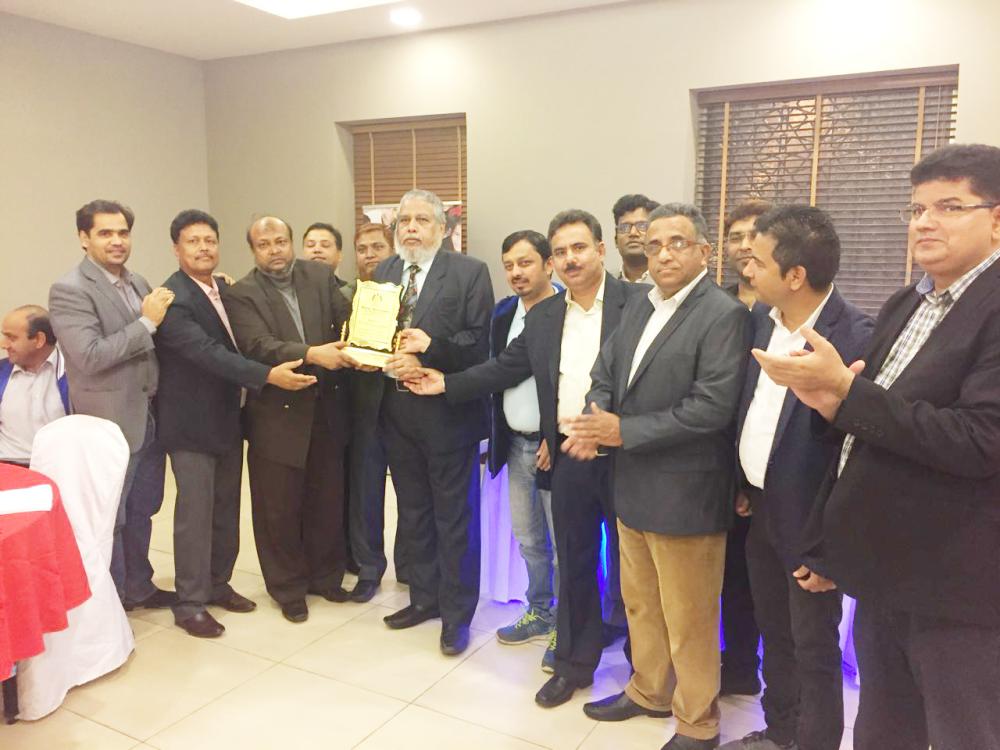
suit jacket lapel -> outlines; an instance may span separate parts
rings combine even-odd
[[[564,293],[558,302],[550,306],[546,316],[546,335],[542,337],[544,343],[549,346],[548,359],[550,382],[553,389],[553,394],[558,400],[558,387],[562,337],[566,313],[566,301]]]
[[[647,324],[654,311],[653,304],[647,298],[637,311],[634,320],[630,320],[628,328],[620,329],[621,343],[620,351],[624,353],[630,353],[634,356],[638,343]],[[631,358],[626,366],[619,367],[616,384],[616,401],[620,404],[629,388],[628,380],[631,369]]]
[[[748,356],[747,376],[741,401],[737,424],[737,434],[741,433],[750,404],[753,398],[760,375],[760,365],[752,354]],[[765,315],[755,322],[755,333],[752,348],[767,350],[774,327],[774,322],[770,315]],[[757,315],[757,307],[751,315]]]
[[[237,350],[215,307],[200,286],[183,271],[178,271],[176,275],[179,283],[187,292],[192,301],[192,307],[195,317],[200,321],[207,332],[232,351]]]
[[[279,338],[285,341],[297,341],[304,343],[301,338],[283,297],[277,288],[256,268],[254,272],[254,279],[264,299],[264,307],[273,318],[276,332]]]
[[[95,286],[111,303],[114,308],[119,312],[126,323],[136,319],[136,316],[126,304],[121,295],[106,277],[103,271],[86,257],[80,264],[81,273],[93,282]]]
[[[432,306],[435,299],[441,291],[450,263],[449,251],[438,250],[433,261],[423,286],[420,290],[414,310],[411,327],[417,328],[422,318]]]
[[[324,333],[322,329],[323,308],[324,300],[316,296],[317,290],[314,285],[309,285],[305,269],[299,262],[293,267],[292,278],[296,293],[305,339],[304,343],[324,341]]]
[[[901,302],[895,311],[889,315],[885,325],[881,327],[881,333],[874,336],[868,347],[868,353],[865,358],[866,366],[862,376],[870,380],[874,380],[893,345],[912,315],[920,304],[922,298],[916,293],[914,288],[911,292],[911,298]]]

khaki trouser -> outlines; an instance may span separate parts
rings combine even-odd
[[[621,565],[621,584],[631,638],[634,673],[625,690],[628,697],[643,707],[659,711],[672,710],[677,722],[677,733],[697,739],[710,739],[719,735],[720,646],[719,641],[720,599],[724,566],[726,534],[672,536],[634,530],[619,522]]]

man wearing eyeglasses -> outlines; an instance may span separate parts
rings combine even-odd
[[[627,194],[617,200],[612,209],[615,226],[615,242],[622,260],[622,268],[617,279],[633,283],[652,284],[647,269],[647,259],[643,250],[643,246],[650,212],[660,204],[641,194]]]
[[[698,750],[719,745],[719,650],[718,627],[727,529],[731,522],[735,460],[733,427],[749,346],[749,310],[715,284],[706,271],[710,252],[705,219],[696,207],[672,202],[652,211],[644,247],[655,288],[630,300],[623,311],[620,326],[603,347],[592,372],[592,384],[585,412],[562,423],[568,437],[560,449],[577,460],[593,460],[603,449],[615,449],[613,491],[622,561],[622,590],[627,608],[635,672],[623,692],[584,706],[585,714],[599,721],[620,721],[641,715],[677,717],[676,734],[664,747],[668,750]]]
[[[858,600],[854,638],[863,683],[853,745],[858,750],[976,749],[1000,747],[1000,520],[1000,265],[1000,148],[978,145],[949,145],[925,157],[911,170],[912,202],[901,213],[908,226],[909,251],[927,275],[891,296],[880,312],[866,357],[845,365],[830,342],[813,331],[804,331],[812,352],[780,357],[755,349],[753,353],[774,382],[786,386],[831,424],[830,431],[847,435],[819,496],[821,531],[812,545],[829,563],[828,578]],[[795,573],[807,587],[816,575],[807,569]]]
[[[246,235],[257,266],[227,291],[222,300],[242,355],[271,367],[290,361],[304,360],[303,373],[317,377],[316,385],[292,393],[267,384],[257,393],[248,393],[247,408],[248,465],[255,541],[268,594],[278,602],[286,619],[297,624],[308,619],[307,592],[338,603],[349,599],[341,585],[346,561],[343,515],[343,459],[346,442],[348,405],[341,370],[359,365],[341,350],[345,343],[338,341],[341,328],[350,311],[328,264],[295,261],[291,228],[281,218],[266,216],[252,223]]]

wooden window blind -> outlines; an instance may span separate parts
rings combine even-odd
[[[408,118],[347,124],[353,135],[355,201],[355,219],[357,224],[367,222],[362,208],[367,205],[396,204],[405,192],[415,187],[432,191],[446,203],[454,201],[461,204],[462,252],[468,247],[468,220],[466,154],[466,124],[464,114],[435,117]]]
[[[940,68],[697,91],[698,135],[696,198],[708,221],[716,248],[713,270],[720,284],[735,281],[725,261],[724,216],[739,203],[750,198],[763,198],[778,204],[800,203],[817,206],[830,213],[842,242],[841,266],[836,283],[846,298],[873,314],[896,289],[910,282],[916,272],[906,251],[906,227],[898,219],[898,210],[910,200],[909,170],[921,156],[954,139],[958,83],[958,66]]]

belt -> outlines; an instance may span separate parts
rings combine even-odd
[[[525,432],[511,429],[512,435],[516,435],[530,441],[536,441],[540,440],[541,436],[540,431],[530,432]]]

